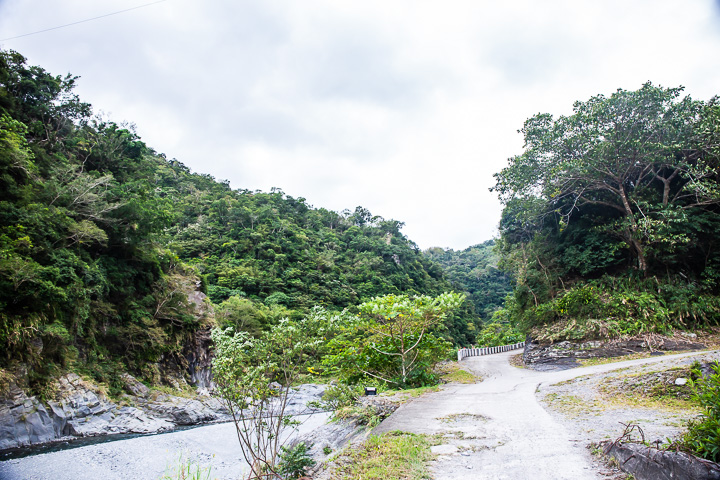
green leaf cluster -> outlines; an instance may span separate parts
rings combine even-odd
[[[681,442],[684,448],[701,457],[714,462],[720,462],[720,365],[716,361],[712,367],[714,373],[691,383],[694,390],[693,397],[701,406],[703,413],[700,419],[691,421],[688,431],[683,438]],[[696,376],[700,376],[700,371],[695,371]]]
[[[437,362],[447,357],[451,344],[436,336],[435,332],[449,313],[463,303],[465,297],[461,294],[447,292],[435,297],[424,296],[388,295],[375,298],[359,306],[360,316],[347,322],[335,337],[328,343],[328,352],[323,361],[325,365],[338,374],[348,383],[367,381],[376,384],[389,384],[402,388],[407,388],[435,384],[437,379],[432,369]]]
[[[315,465],[316,461],[312,458],[308,452],[309,448],[304,442],[300,442],[290,447],[281,447],[280,459],[278,467],[278,472],[283,479],[293,480],[304,476],[307,470]]]

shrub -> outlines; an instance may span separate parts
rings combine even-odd
[[[673,329],[696,328],[720,323],[720,297],[706,291],[692,282],[674,280],[642,279],[632,277],[616,278],[606,276],[601,278],[571,286],[537,305],[521,308],[514,297],[505,303],[510,321],[520,326],[520,330],[537,334],[537,330],[558,329],[565,325],[573,326],[566,337],[553,334],[554,339],[573,339],[630,336],[652,332],[668,335]]]
[[[307,468],[313,467],[316,463],[308,452],[309,447],[303,441],[289,448],[281,447],[281,452],[279,453],[278,472],[284,479],[296,479],[305,475]]]
[[[520,342],[524,340],[525,336],[512,325],[494,321],[484,327],[477,336],[477,345],[484,347],[491,347],[511,344]],[[495,320],[495,316],[493,316],[493,320]]]
[[[361,387],[357,386],[352,386],[342,383],[330,387],[325,392],[320,403],[321,407],[330,410],[337,410],[343,407],[346,407],[354,405],[361,394]]]
[[[684,446],[693,453],[703,458],[716,462],[720,461],[720,364],[716,361],[712,367],[715,373],[691,383],[694,389],[693,396],[701,405],[703,412],[701,419],[693,421],[689,424],[689,429],[683,439]],[[694,375],[700,375],[699,371],[695,370]]]

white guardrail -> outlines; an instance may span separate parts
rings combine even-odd
[[[519,349],[525,347],[525,342],[521,342],[519,343],[495,347],[473,348],[462,348],[458,350],[458,361],[461,361],[465,357],[486,355],[504,352]]]

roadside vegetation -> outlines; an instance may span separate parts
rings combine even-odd
[[[715,362],[712,367],[712,373],[706,377],[701,377],[699,369],[693,370],[697,379],[692,383],[693,393],[692,397],[699,405],[703,414],[698,418],[690,422],[688,431],[678,443],[687,450],[701,457],[714,462],[720,462],[720,363]]]
[[[392,432],[379,436],[370,436],[362,445],[347,451],[339,458],[335,460],[332,472],[333,478],[341,478],[345,480],[385,480],[389,479],[406,480],[422,480],[432,478],[427,468],[427,464],[433,457],[430,447],[439,443],[434,437],[401,432]]]

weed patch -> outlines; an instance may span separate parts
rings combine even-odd
[[[462,369],[457,362],[448,362],[438,366],[436,369],[440,375],[442,381],[450,383],[471,384],[482,381],[482,378]]]
[[[440,440],[434,436],[420,435],[396,431],[378,436],[370,436],[364,445],[353,449],[338,459],[334,468],[334,474],[331,478],[341,478],[345,480],[420,480],[432,478],[426,464],[435,457],[430,450],[431,446],[439,444]]]

